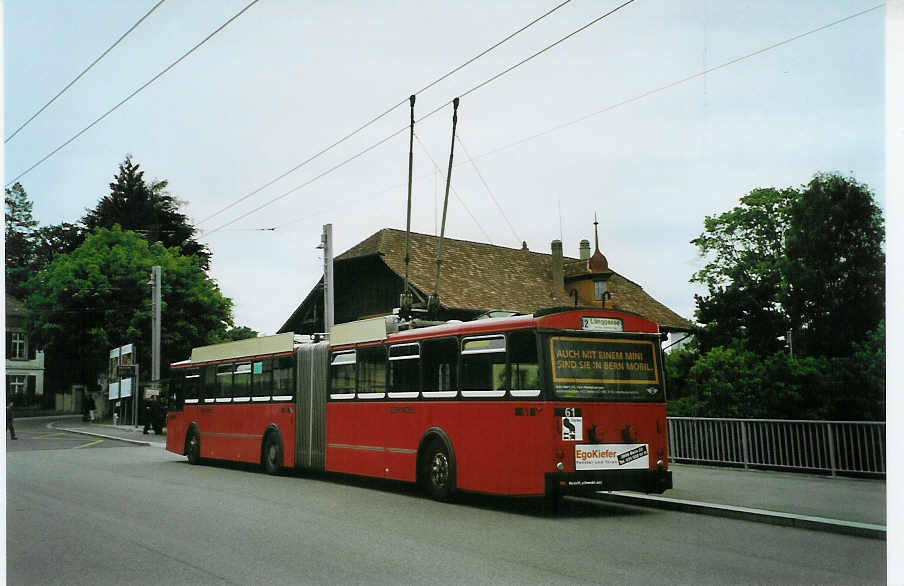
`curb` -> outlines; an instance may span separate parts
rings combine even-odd
[[[83,435],[97,437],[130,443],[137,445],[149,446],[154,445],[150,442],[146,441],[129,439],[110,435],[103,434],[91,431],[87,431],[80,429],[76,429],[61,427],[59,427],[51,423],[47,425],[47,427],[61,431]]]
[[[623,492],[599,492],[589,498],[625,504],[651,507],[655,508],[745,520],[783,526],[787,526],[884,540],[888,539],[886,526],[873,524],[780,512],[751,508],[691,501],[651,495],[632,494]]]

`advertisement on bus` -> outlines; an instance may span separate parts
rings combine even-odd
[[[664,401],[659,363],[660,351],[656,341],[648,338],[605,338],[562,336],[551,336],[549,341],[550,369],[553,389],[557,397],[571,399],[590,399],[606,401]]]

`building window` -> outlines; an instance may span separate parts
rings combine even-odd
[[[24,360],[27,358],[26,349],[26,334],[23,332],[16,332],[7,332],[7,358],[13,360]]]
[[[26,376],[22,375],[7,375],[7,390],[9,395],[24,395],[26,388]]]
[[[600,280],[598,281],[594,281],[594,300],[599,301],[603,300],[607,290],[606,281]]]

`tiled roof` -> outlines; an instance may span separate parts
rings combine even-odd
[[[443,242],[439,297],[444,307],[478,310],[496,309],[532,313],[541,308],[572,305],[573,301],[563,288],[552,285],[552,255],[470,241],[445,238]],[[607,285],[615,309],[636,313],[669,328],[685,330],[690,328],[689,322],[645,293],[642,287],[614,272]],[[378,254],[387,266],[402,278],[405,273],[405,231],[384,228],[337,257],[338,261]],[[409,282],[426,295],[433,293],[438,237],[411,232]],[[580,264],[577,259],[565,257],[562,262]]]

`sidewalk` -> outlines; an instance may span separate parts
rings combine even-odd
[[[672,498],[698,501],[858,522],[886,525],[886,484],[884,479],[870,479],[762,470],[750,470],[681,464],[672,464],[674,488],[663,495]]]
[[[884,479],[867,479],[762,470],[751,470],[682,464],[671,464],[674,488],[661,495],[648,495],[626,492],[599,493],[598,498],[617,502],[722,516],[880,538],[885,539],[886,513],[886,483]],[[54,427],[72,432],[126,440],[161,447],[165,446],[165,435],[143,434],[142,427],[101,423],[90,424],[70,419],[53,422]]]
[[[151,429],[147,435],[143,435],[143,426],[121,425],[114,425],[110,423],[89,423],[71,418],[54,421],[48,425],[53,428],[74,433],[123,440],[143,444],[164,447],[166,442],[165,429],[163,435],[156,435]]]

